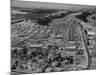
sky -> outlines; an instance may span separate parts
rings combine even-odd
[[[15,0],[11,0],[11,6],[14,7],[18,7],[31,8],[45,8],[58,9],[76,9],[89,8],[95,8],[95,6],[89,5],[82,5],[70,4],[66,4],[54,3],[40,2],[29,1]]]

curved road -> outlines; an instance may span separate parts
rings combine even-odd
[[[90,70],[91,66],[91,57],[90,56],[88,47],[87,42],[87,35],[84,30],[83,26],[81,24],[79,25],[81,30],[83,40],[86,50],[88,58],[88,64],[87,68],[84,69],[86,70]]]

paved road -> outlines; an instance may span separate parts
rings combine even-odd
[[[84,30],[84,26],[83,28],[82,24],[79,23],[82,22],[78,19],[74,19],[77,21],[78,21],[79,24],[78,24],[80,28],[82,36],[82,37],[85,47],[87,53],[88,63],[87,69],[86,67],[84,70],[89,70],[91,67],[91,57],[90,56],[88,47],[87,42],[87,35]],[[71,29],[72,24],[70,27]]]
[[[87,35],[84,31],[84,29],[82,25],[80,25],[80,27],[82,34],[83,41],[85,46],[88,58],[88,65],[86,69],[84,70],[89,70],[91,67],[91,57],[90,56],[88,47],[87,42]]]

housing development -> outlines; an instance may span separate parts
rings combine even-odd
[[[91,70],[96,69],[96,8],[95,6],[83,5],[73,5],[67,4],[63,5],[57,4],[53,4],[33,2],[34,8],[31,4],[33,3],[29,2],[27,3],[31,3],[29,5],[21,6],[18,4],[25,4],[28,2],[21,1],[15,2],[16,4],[16,6],[14,5],[14,1],[12,0],[11,11],[11,74],[29,74],[36,73],[53,72],[70,71],[87,70]],[[56,8],[50,7],[54,5],[60,6]],[[49,6],[48,7],[44,7],[41,5],[45,4]],[[41,6],[41,8],[36,5],[40,4]],[[58,8],[61,6],[66,7],[64,8]]]

